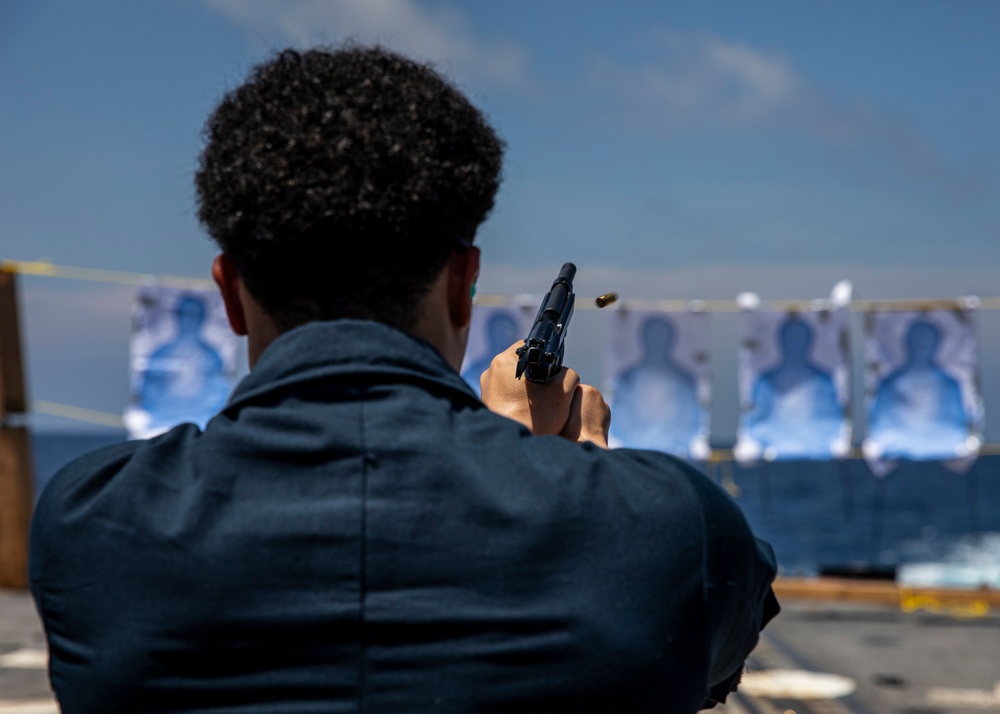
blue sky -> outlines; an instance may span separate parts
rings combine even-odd
[[[851,279],[860,298],[997,296],[1000,210],[1000,48],[1000,2],[911,0],[786,2],[525,0],[438,2],[410,0],[175,0],[4,0],[0,10],[0,258],[204,278],[214,250],[195,220],[192,181],[203,121],[219,97],[276,47],[373,40],[437,64],[486,111],[509,146],[498,208],[480,233],[485,265],[480,290],[494,293],[542,291],[565,260],[577,262],[582,296],[617,289],[624,297],[728,299],[747,289],[775,299],[823,297],[837,280]],[[26,277],[22,279],[31,397],[120,413],[126,394],[129,287]],[[731,429],[735,341],[722,318],[716,371],[721,433]],[[597,330],[584,317],[575,332],[584,377],[598,381]],[[984,348],[1000,348],[996,319],[983,315]],[[986,372],[987,404],[1000,402],[1000,380]]]

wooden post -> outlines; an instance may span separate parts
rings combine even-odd
[[[27,412],[27,404],[18,313],[16,273],[0,265],[0,422],[5,422],[8,414]]]
[[[34,500],[31,457],[27,427],[20,426],[0,426],[0,587],[22,589],[27,587],[28,539],[30,519]]]
[[[34,500],[32,464],[28,431],[23,424],[27,403],[18,314],[16,273],[0,265],[0,587],[23,588],[27,586],[27,564],[29,523]]]

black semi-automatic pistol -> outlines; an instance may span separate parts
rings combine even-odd
[[[516,351],[519,358],[516,370],[516,378],[520,379],[523,373],[530,382],[547,382],[557,375],[562,367],[565,347],[564,342],[568,325],[573,314],[575,299],[573,288],[576,266],[568,262],[562,266],[558,276],[543,300],[528,336],[520,347]]]

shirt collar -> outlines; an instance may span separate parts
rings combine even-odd
[[[352,319],[341,319],[332,321],[315,321],[295,328],[281,335],[263,351],[250,374],[238,385],[227,405],[229,409],[286,386],[312,381],[342,379],[359,385],[367,382],[418,381],[438,389],[445,389],[480,403],[473,391],[432,345],[425,341],[378,322]]]

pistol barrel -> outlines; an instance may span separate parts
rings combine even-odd
[[[541,304],[530,332],[523,345],[517,351],[519,358],[515,375],[519,380],[523,373],[529,381],[546,382],[552,379],[561,369],[564,352],[564,342],[566,330],[574,310],[575,296],[572,283],[576,273],[576,266],[572,263],[566,262],[563,266]]]

